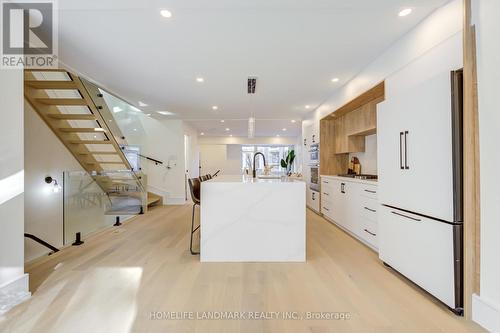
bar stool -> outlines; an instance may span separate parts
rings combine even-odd
[[[195,211],[195,207],[196,205],[200,206],[201,200],[200,196],[201,184],[200,179],[196,178],[192,178],[188,180],[191,196],[193,202],[192,215],[191,233],[190,238],[190,251],[192,255],[196,255],[200,253],[201,252],[197,252],[193,251],[193,234],[200,228],[199,224],[195,229],[194,227]]]

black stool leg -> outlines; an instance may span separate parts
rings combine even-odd
[[[196,204],[197,203],[193,204],[192,213],[192,223],[191,227],[190,246],[190,251],[192,255],[196,255],[200,253],[198,252],[193,251],[193,234],[201,227],[199,226],[195,228],[194,229],[195,212],[195,208]]]

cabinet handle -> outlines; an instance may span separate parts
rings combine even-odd
[[[315,194],[313,191],[312,196],[312,200],[315,200]]]
[[[365,229],[363,230],[373,236],[376,236],[376,234],[371,232],[367,229]]]
[[[404,133],[405,145],[405,169],[407,170],[409,169],[407,153],[407,138],[409,134],[409,131],[405,131]]]
[[[331,194],[323,192],[323,195],[329,196]]]
[[[363,191],[370,193],[374,193],[374,194],[378,192],[371,190],[364,189],[366,190]]]
[[[402,149],[403,145],[402,142],[404,134],[404,132],[400,132],[399,135],[399,143],[400,161],[400,169],[404,170],[403,161],[403,154]]]
[[[416,218],[405,215],[394,211],[391,211],[391,213],[405,218],[420,222],[422,220],[417,218]]]
[[[369,207],[364,207],[364,209],[372,212],[376,212],[376,210],[368,208]]]
[[[304,146],[307,146],[306,139],[304,139]]]
[[[328,184],[330,183],[327,181],[323,181],[323,183]]]
[[[329,211],[330,211],[328,208],[324,207],[323,208],[324,210]]]
[[[315,135],[312,135],[312,142],[315,143]]]
[[[341,183],[341,193],[345,194],[345,183]]]

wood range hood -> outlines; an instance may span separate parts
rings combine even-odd
[[[385,83],[381,82],[325,117],[320,120],[320,141],[322,145],[320,152],[320,175],[334,175],[347,173],[349,158],[349,153],[357,153],[365,151],[365,137],[376,133],[377,127],[377,121],[376,114],[377,104],[381,102],[385,99]]]

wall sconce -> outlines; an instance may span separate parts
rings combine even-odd
[[[49,184],[53,183],[54,184],[53,189],[52,188],[53,193],[59,193],[61,189],[61,187],[58,183],[57,180],[52,178],[53,177],[48,176],[46,178],[45,176],[45,181],[48,185]]]

